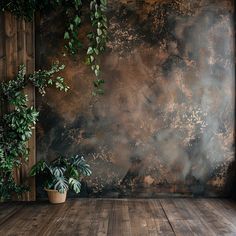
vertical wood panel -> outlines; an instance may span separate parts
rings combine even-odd
[[[5,46],[6,66],[6,79],[8,80],[13,79],[16,74],[18,68],[17,61],[17,18],[12,15],[8,13],[5,13]]]
[[[32,73],[35,68],[35,55],[34,50],[35,46],[34,39],[35,41],[34,31],[34,22],[32,23],[26,22],[22,19],[18,19],[9,13],[5,13],[1,15],[0,29],[1,27],[0,34],[1,38],[0,43],[0,70],[1,80],[9,80],[13,78],[17,73],[19,65],[24,64],[27,66],[27,74]],[[15,178],[18,183],[27,183],[30,187],[31,191],[26,193],[22,195],[21,200],[26,201],[33,201],[36,199],[35,186],[35,178],[28,178],[28,173],[33,164],[35,164],[36,159],[35,156],[35,132],[33,132],[33,136],[27,144],[30,150],[29,161],[25,162],[23,166],[19,169],[15,169]],[[28,86],[24,92],[28,94],[29,102],[29,106],[35,105],[35,92],[33,86]]]
[[[4,80],[6,76],[6,72],[5,53],[5,25],[4,18],[3,14],[0,14],[0,81],[2,81]],[[1,117],[4,112],[4,105],[2,101],[0,104],[0,115]]]
[[[5,80],[10,80],[14,78],[17,72],[18,68],[17,61],[18,63],[17,52],[17,18],[9,13],[4,13],[5,33],[5,62],[6,72],[5,76],[6,76]],[[14,177],[17,183],[21,183],[20,174],[20,170],[19,168],[15,168],[14,175]],[[8,106],[7,109],[11,109]]]
[[[32,23],[27,22],[23,21],[20,21],[18,35],[21,35],[22,39],[22,45],[18,47],[19,62],[20,64],[24,63],[27,67],[27,73],[32,73],[35,69],[35,50],[34,52],[35,47],[34,24]],[[24,165],[21,170],[22,177],[23,179],[27,177],[29,171],[36,161],[36,155],[35,146],[36,144],[35,139],[36,139],[35,135],[35,131],[33,129],[32,138],[28,141],[28,146],[30,150],[29,159],[27,165]],[[36,200],[35,179],[36,178],[32,177],[28,179],[28,183],[32,190],[23,196],[24,200]],[[33,87],[34,86],[28,86],[25,90],[25,91],[28,95],[29,103],[30,106],[35,106],[35,91]]]

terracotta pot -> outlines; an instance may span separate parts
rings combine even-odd
[[[45,191],[47,191],[49,202],[55,204],[64,203],[66,199],[67,193],[67,191],[63,192],[65,193],[60,193],[56,190],[49,189],[45,189]]]

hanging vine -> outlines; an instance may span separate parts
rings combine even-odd
[[[72,2],[72,6],[67,6],[66,9],[66,13],[68,21],[68,25],[67,29],[64,34],[64,38],[67,42],[67,45],[66,43],[65,48],[72,54],[70,55],[74,55],[78,54],[80,48],[82,48],[82,44],[79,39],[78,37],[80,28],[81,26],[81,15],[82,1],[80,0],[73,0],[75,1],[70,1]]]
[[[101,73],[101,69],[99,61],[99,55],[103,53],[105,49],[107,40],[107,19],[106,15],[107,5],[107,0],[92,0],[88,1],[76,0],[26,0],[25,1],[19,0],[2,0],[0,3],[0,7],[1,11],[8,11],[17,16],[18,17],[22,17],[28,21],[32,21],[34,15],[36,11],[46,12],[50,9],[55,9],[61,6],[65,11],[67,18],[66,29],[64,33],[65,47],[71,55],[76,55],[83,46],[79,38],[79,31],[81,27],[82,21],[82,15],[84,7],[90,2],[90,20],[92,31],[88,34],[89,44],[86,49],[87,53],[86,64],[89,65],[96,78],[94,82],[95,89],[94,94],[103,94],[103,88],[104,80],[100,78]]]
[[[63,77],[58,76],[54,78],[54,74],[64,69],[64,65],[54,64],[50,70],[39,70],[28,76],[26,76],[26,70],[25,66],[21,66],[15,79],[5,82],[0,83],[0,100],[5,103],[7,107],[11,107],[10,111],[5,113],[0,119],[0,201],[3,200],[11,199],[13,193],[19,195],[29,189],[23,184],[18,185],[15,181],[13,172],[14,168],[21,166],[28,159],[29,151],[27,147],[27,141],[31,138],[33,129],[39,114],[35,108],[28,106],[28,99],[27,95],[23,93],[23,89],[29,84],[31,84],[38,89],[39,93],[43,96],[45,95],[45,89],[48,87],[54,87],[61,91],[66,91],[70,88],[65,83]]]
[[[100,69],[98,56],[103,52],[104,52],[107,40],[107,19],[104,13],[105,13],[106,9],[107,1],[105,0],[101,0],[99,4],[98,4],[97,0],[92,0],[90,4],[90,9],[91,13],[90,18],[92,23],[93,31],[88,34],[89,41],[90,43],[87,52],[87,64],[91,66],[91,69],[94,73],[97,79],[94,81],[94,85],[96,89],[96,91],[95,92],[99,94],[103,94],[103,88],[101,87],[104,82],[104,80],[100,79]]]

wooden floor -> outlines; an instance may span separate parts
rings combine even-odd
[[[51,205],[45,202],[35,203],[23,203],[7,204],[5,203],[0,205],[0,236],[12,235],[54,235],[59,235],[100,236],[104,235],[115,236],[123,236],[137,235],[141,236],[152,235],[204,235],[208,236],[215,235],[236,235],[236,203],[229,200],[211,199],[161,199],[135,200],[87,199],[78,199],[74,200],[68,200],[66,204],[56,205]]]

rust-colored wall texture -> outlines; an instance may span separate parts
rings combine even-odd
[[[85,179],[81,196],[132,197],[156,197],[165,195],[204,196],[228,196],[232,188],[234,177],[234,71],[234,8],[232,0],[142,0],[129,0],[116,1],[109,1],[109,40],[106,53],[101,57],[102,76],[105,80],[105,96],[92,97],[92,85],[93,76],[88,67],[84,65],[84,51],[75,59],[63,54],[64,50],[63,34],[65,27],[62,12],[48,14],[40,18],[37,44],[38,66],[45,67],[58,58],[66,67],[64,74],[71,88],[70,93],[62,94],[51,90],[43,100],[38,100],[38,106],[41,112],[37,133],[37,158],[54,159],[58,153],[67,155],[76,153],[83,154],[92,167],[93,173],[92,177]],[[81,38],[85,37],[86,27],[81,30]]]

